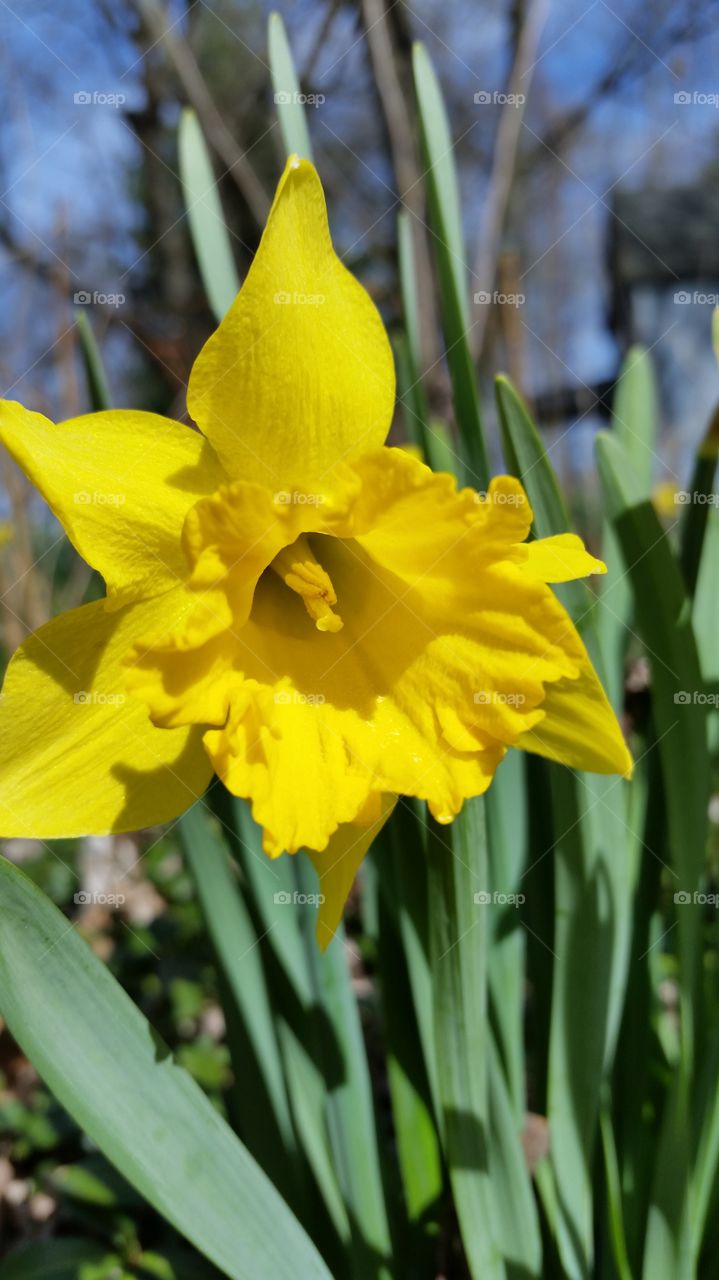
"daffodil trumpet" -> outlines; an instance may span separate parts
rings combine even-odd
[[[27,638],[9,664],[0,705],[0,835],[52,838],[133,830],[173,819],[203,795],[214,772],[231,792],[250,801],[268,856],[307,849],[321,877],[320,944],[331,940],[359,864],[399,795],[421,798],[439,822],[450,823],[467,799],[485,792],[509,747],[524,749],[590,772],[630,774],[631,755],[577,630],[549,585],[605,571],[572,533],[528,542],[533,513],[520,482],[501,475],[480,495],[385,442],[394,410],[394,359],[373,301],[333,252],[320,178],[309,162],[292,157],[280,181],[258,252],[240,294],[195,361],[188,384],[188,410],[198,429],[150,413],[115,409],[56,424],[12,401],[0,403],[0,438],[60,520],[75,548],[106,580],[107,597],[61,615]]]

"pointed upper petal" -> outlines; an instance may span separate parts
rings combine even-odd
[[[53,838],[134,830],[174,818],[204,792],[212,772],[198,729],[159,730],[151,724],[145,705],[126,696],[122,661],[138,638],[166,622],[168,595],[160,601],[145,602],[109,613],[101,600],[59,616],[27,638],[10,663],[0,699],[0,837]]]
[[[15,402],[0,400],[0,439],[46,500],[82,557],[105,577],[111,606],[161,593],[175,586],[188,572],[181,542],[182,527],[188,508],[223,482],[224,474],[210,444],[189,427],[154,414],[129,410],[112,410],[86,415],[57,424]]]
[[[336,255],[332,245],[321,183],[312,163],[291,156],[280,181],[259,249],[238,297],[197,358],[188,383],[188,411],[216,449],[230,475],[281,490],[293,483],[317,483],[336,462],[355,457],[383,443],[390,425],[394,399],[394,359],[379,315],[369,296]]]

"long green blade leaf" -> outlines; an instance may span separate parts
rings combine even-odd
[[[83,309],[76,312],[76,322],[91,406],[94,411],[101,411],[111,407],[111,399],[108,381],[102,358],[90,321]]]
[[[473,1280],[503,1280],[505,1270],[497,1241],[497,1221],[488,1166],[488,1057],[487,980],[488,924],[481,903],[488,879],[485,809],[481,798],[467,803],[451,829],[451,846],[446,836],[447,828],[434,826],[428,840],[430,879],[430,930],[438,1084],[441,1110],[440,1127],[461,1234]]]
[[[704,542],[710,514],[715,505],[714,484],[719,448],[719,407],[716,407],[697,453],[689,491],[685,492],[684,515],[681,536],[680,562],[687,592],[692,596],[697,586]]]
[[[632,471],[621,442],[603,433],[596,442],[599,468],[608,508],[632,585],[638,627],[652,663],[652,703],[662,775],[669,852],[675,875],[674,885],[678,927],[681,1057],[665,1106],[648,1225],[643,1274],[646,1278],[690,1275],[689,1209],[688,1196],[690,1148],[689,1105],[694,1071],[695,1041],[701,1006],[698,997],[699,961],[697,914],[702,909],[690,901],[703,872],[707,827],[707,809],[710,785],[706,703],[690,609],[680,570],[665,530]]]
[[[655,378],[649,354],[643,347],[634,346],[628,352],[622,365],[613,404],[611,427],[618,440],[622,441],[648,497],[651,493],[656,451],[658,411],[658,398]],[[632,621],[630,584],[624,570],[624,561],[614,532],[609,521],[604,521],[602,537],[602,557],[607,567],[607,574],[602,580],[601,591],[603,606],[598,612],[597,625],[600,645],[605,663],[608,694],[616,711],[620,712],[623,697],[625,655]]]
[[[218,322],[222,320],[239,290],[240,284],[210,156],[196,114],[189,108],[184,108],[181,116],[178,136],[179,164],[192,240],[208,302]]]
[[[593,1165],[602,1081],[613,1056],[623,999],[624,980],[628,963],[634,862],[628,850],[620,857],[616,852],[626,845],[625,797],[620,780],[572,774],[551,766],[554,830],[551,841],[556,856],[556,887],[551,1025],[547,1098],[557,1210],[557,1241],[566,1274],[579,1280],[593,1265]],[[541,537],[570,530],[571,524],[553,468],[536,427],[519,396],[506,378],[497,378],[496,391],[504,451],[509,469],[522,478],[534,511],[534,531]],[[595,664],[602,665],[592,597],[583,583],[564,584],[557,592],[582,630]]]
[[[231,871],[224,842],[219,830],[200,805],[196,805],[178,823],[182,847],[193,874],[207,927],[235,1003],[243,1031],[242,1062],[232,1062],[242,1097],[243,1136],[278,1188],[287,1192],[292,1189],[292,1174],[296,1172],[296,1144],[269,994],[267,989],[257,934],[238,885]]]
[[[432,244],[437,266],[447,358],[453,389],[455,414],[464,452],[466,481],[484,490],[489,482],[489,460],[482,422],[475,368],[467,339],[469,324],[465,254],[462,233],[458,185],[453,156],[453,144],[440,87],[427,52],[422,44],[417,43],[413,50],[414,75],[433,235]]]
[[[12,1034],[63,1105],[128,1181],[232,1280],[293,1280],[298,1275],[329,1280],[329,1273],[320,1256],[277,1192],[192,1078],[174,1062],[168,1049],[98,958],[39,889],[11,863],[0,860],[0,1005]]]
[[[311,161],[313,157],[301,92],[283,19],[280,13],[274,12],[270,15],[268,27],[268,52],[275,104],[287,156],[294,153]]]
[[[547,455],[539,433],[522,399],[506,377],[500,375],[495,381],[495,393],[499,416],[503,451],[507,467],[511,473],[521,480],[527,492],[534,514],[533,530],[539,538],[567,531],[572,526],[556,475]],[[586,587],[580,582],[569,582],[554,589],[573,617],[583,616],[591,602]]]

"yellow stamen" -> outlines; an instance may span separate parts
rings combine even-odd
[[[292,545],[285,548],[273,560],[271,567],[291,590],[300,595],[310,617],[314,620],[316,628],[323,632],[337,632],[344,626],[341,617],[333,612],[331,606],[336,604],[337,598],[330,577],[316,559],[304,535],[302,535]]]

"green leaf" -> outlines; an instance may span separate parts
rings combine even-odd
[[[325,1119],[326,1083],[308,1048],[287,1023],[278,1018],[278,1030],[282,1044],[294,1117],[304,1154],[311,1168],[333,1225],[341,1241],[348,1247],[351,1240],[351,1227],[333,1167],[327,1136]]]
[[[233,1280],[306,1276],[329,1280],[329,1272],[314,1247],[275,1189],[190,1076],[174,1063],[168,1049],[102,963],[58,911],[21,871],[3,859],[0,863],[0,1007],[13,1036],[59,1100],[112,1163],[157,1210]]]
[[[211,158],[195,113],[191,108],[183,108],[180,120],[178,140],[180,173],[191,235],[200,272],[209,304],[218,322],[223,319],[240,288],[240,283],[231,246],[230,235],[225,221]]]
[[[614,1054],[629,953],[631,892],[635,864],[626,839],[624,793],[627,785],[618,779],[584,774],[573,775],[561,766],[550,767],[554,815],[556,872],[554,949],[555,955],[549,1061],[548,1117],[551,1139],[551,1157],[558,1199],[557,1229],[560,1254],[567,1275],[579,1279],[591,1271],[593,1248],[594,1154],[602,1085]]]
[[[83,309],[76,313],[76,322],[87,382],[90,402],[93,411],[101,411],[111,407],[111,397],[104,364],[89,320]]]
[[[310,1008],[314,998],[308,965],[307,953],[300,926],[300,912],[290,906],[296,887],[294,857],[269,858],[262,850],[262,830],[252,817],[249,804],[244,800],[233,797],[224,788],[218,787],[211,791],[212,803],[232,844],[232,850],[251,890],[254,907],[262,924],[263,939],[272,950],[301,1008]]]
[[[649,353],[640,344],[630,348],[623,362],[614,397],[612,412],[612,429],[622,444],[633,469],[648,497],[651,493],[654,470],[657,460],[656,445],[659,409],[657,386]]]
[[[500,423],[503,453],[508,470],[522,482],[529,498],[534,516],[533,529],[537,537],[551,536],[571,529],[571,522],[556,475],[547,455],[539,433],[523,401],[509,380],[501,374],[495,381],[495,391]],[[574,619],[586,614],[592,600],[583,582],[568,582],[554,589]]]
[[[621,441],[649,497],[652,490],[653,469],[656,458],[656,442],[658,419],[658,398],[655,378],[649,354],[643,347],[634,346],[628,352],[622,365],[614,399],[611,426],[616,438]],[[597,629],[607,677],[607,691],[614,708],[619,714],[623,704],[625,655],[632,622],[631,587],[625,572],[622,553],[611,525],[604,520],[602,537],[602,557],[608,569],[601,583],[602,607],[598,610]]]
[[[684,504],[681,537],[680,563],[687,592],[693,596],[699,576],[703,547],[710,514],[716,503],[714,484],[719,446],[719,407],[716,407],[696,456],[694,469],[688,493],[689,501]]]
[[[315,910],[307,905],[307,896],[318,893],[317,876],[308,858],[300,854],[271,860],[261,850],[261,831],[253,820],[246,804],[219,793],[226,803],[224,817],[239,836],[236,853],[251,886],[254,904],[265,929],[264,943],[271,949],[283,976],[284,997],[289,990],[293,998],[283,1006],[291,1034],[280,1033],[292,1060],[302,1062],[305,1079],[296,1075],[289,1079],[295,1115],[307,1124],[306,1108],[298,1109],[297,1092],[304,1087],[312,1104],[322,1089],[324,1117],[335,1180],[340,1189],[352,1229],[352,1258],[359,1277],[371,1256],[383,1275],[387,1275],[378,1259],[390,1257],[391,1245],[383,1189],[368,1065],[356,1001],[351,984],[341,929],[325,954],[320,953],[314,934],[316,921]],[[341,1236],[344,1228],[323,1163],[323,1153],[317,1147],[309,1155],[329,1212]]]
[[[570,529],[570,519],[555,472],[549,460],[539,433],[522,399],[506,376],[500,374],[495,380],[495,392],[500,421],[503,452],[507,466],[522,482],[530,498],[537,535],[542,537]]]
[[[527,1280],[531,1277],[542,1278],[542,1248],[536,1204],[521,1138],[524,1115],[519,1120],[510,1098],[494,1039],[490,1036],[488,1061],[489,1105],[489,1171],[492,1187],[497,1241],[507,1265],[507,1274]]]
[[[702,556],[692,607],[693,626],[699,650],[702,673],[706,682],[719,682],[719,647],[715,641],[719,632],[719,592],[716,585],[719,580],[719,513],[715,508],[710,515],[703,543]]]
[[[663,773],[671,853],[680,890],[692,891],[697,885],[704,865],[710,780],[707,741],[707,708],[701,698],[704,688],[688,602],[678,565],[668,538],[651,503],[643,499],[621,445],[606,433],[600,433],[596,444],[599,469],[609,513],[621,545],[634,596],[637,622],[652,664],[653,696],[652,703]],[[685,996],[690,997],[693,982],[697,937],[691,911],[679,911],[679,929],[685,952]],[[684,1032],[692,1038],[692,1010],[686,1008]]]
[[[617,779],[578,774],[550,765],[554,831],[546,847],[555,851],[556,874],[551,1023],[547,1100],[550,1129],[557,1243],[564,1268],[568,1276],[581,1277],[590,1270],[593,1250],[593,1164],[602,1082],[613,1057],[621,1014],[631,932],[631,895],[638,847],[626,844],[626,787]],[[523,402],[506,378],[495,380],[504,452],[509,469],[523,481],[534,511],[534,529],[538,536],[551,536],[572,528],[554,470],[539,434]],[[555,590],[582,629],[592,660],[601,669],[597,610],[584,583],[568,583]]]
[[[130,1207],[135,1208],[143,1203],[137,1194],[102,1157],[90,1156],[80,1162],[70,1165],[59,1166],[52,1171],[49,1180],[52,1189],[56,1192],[90,1205],[108,1208]]]
[[[523,1122],[525,1109],[525,1065],[523,1034],[526,977],[525,972],[526,953],[525,936],[518,909],[508,908],[508,922],[498,913],[490,913],[493,929],[489,975],[491,1006],[497,1029],[497,1038],[505,1068],[509,1091],[516,1117]],[[525,758],[521,751],[509,751],[497,773],[486,797],[490,882],[492,889],[504,894],[521,894],[525,887],[521,878],[526,867],[527,837]]]
[[[428,407],[425,402],[422,388],[416,377],[415,368],[411,358],[406,335],[402,333],[395,333],[392,338],[397,384],[397,402],[401,409],[408,442],[418,447],[426,457],[427,451],[425,442]]]
[[[475,368],[467,340],[469,317],[464,245],[462,233],[459,192],[453,154],[453,144],[440,87],[427,52],[420,42],[413,47],[413,63],[422,145],[425,161],[433,249],[437,267],[447,359],[452,382],[455,414],[464,452],[464,479],[483,490],[489,482],[489,460],[482,422]]]
[[[610,1108],[607,1096],[603,1103],[600,1114],[600,1128],[604,1161],[610,1235],[612,1243],[614,1260],[619,1280],[632,1280],[632,1274],[628,1256],[623,1217],[621,1181]]]
[[[353,1256],[360,1276],[372,1257],[380,1277],[390,1277],[386,1266],[391,1256],[391,1240],[385,1203],[369,1070],[357,1004],[352,988],[345,949],[344,930],[340,928],[325,952],[320,952],[315,939],[315,921],[305,907],[301,920],[303,939],[316,1007],[322,1010],[327,1026],[332,1028],[332,1051],[325,1035],[320,1037],[315,1051],[323,1055],[327,1083],[326,1116],[334,1167],[353,1228]],[[303,855],[289,857],[296,879],[296,891],[302,895],[317,894],[319,886],[318,878],[308,858]],[[338,1076],[336,1065],[337,1054],[341,1065]],[[335,1059],[334,1072],[328,1054]]]
[[[412,367],[417,378],[422,367],[422,360],[420,334],[420,308],[412,225],[409,214],[405,209],[398,214],[397,225],[398,249],[398,261],[403,313]]]
[[[434,1008],[430,959],[428,881],[425,837],[429,829],[424,817],[424,805],[401,797],[386,829],[389,856],[378,860],[387,905],[392,909],[401,938],[414,1009],[436,1120],[441,1117],[434,1036]]]
[[[664,787],[656,798],[665,808],[669,856],[674,869],[673,892],[690,894],[697,888],[704,867],[710,782],[706,704],[700,699],[704,691],[689,604],[680,570],[666,533],[631,468],[620,442],[603,433],[597,439],[597,454],[604,495],[632,585],[637,623],[652,665],[652,707]],[[699,974],[700,906],[680,900],[676,918],[678,936],[681,1056],[664,1109],[648,1222],[643,1274],[646,1278],[690,1275],[690,1256],[688,1188],[690,1151],[690,1100],[694,1070],[695,1037],[702,1013],[698,993]]]
[[[691,1224],[691,1235],[695,1256],[698,1256],[703,1239],[719,1166],[719,1091],[716,1086],[719,1069],[719,1025],[715,1018],[706,1053],[700,1084],[695,1093],[694,1107],[695,1130],[699,1134],[695,1164],[692,1173],[692,1182],[690,1202]]]
[[[421,1222],[423,1216],[436,1210],[444,1187],[441,1156],[430,1097],[430,1090],[414,1011],[406,961],[393,905],[390,901],[391,850],[386,832],[376,857],[381,887],[378,961],[388,1060],[388,1077],[400,1169],[407,1213],[411,1223]]]
[[[256,930],[228,860],[227,851],[216,821],[197,804],[180,819],[179,830],[183,851],[193,873],[206,925],[235,1004],[241,1032],[233,1057],[243,1135],[275,1185],[289,1196],[297,1169],[297,1149],[276,1032],[270,995],[267,989]]]
[[[401,211],[398,216],[397,225],[398,247],[398,261],[403,312],[406,336],[400,335],[394,342],[397,359],[398,385],[398,400],[402,407],[407,424],[408,437],[420,447],[429,461],[429,453],[427,439],[429,411],[421,374],[422,363],[419,322],[419,298],[412,227],[407,211]]]
[[[456,474],[461,471],[462,461],[454,448],[451,433],[445,423],[438,419],[433,419],[429,422],[425,436],[426,460],[433,470]]]
[[[299,84],[282,16],[279,12],[271,12],[268,25],[268,53],[275,103],[286,154],[295,154],[312,161],[313,156]]]
[[[422,43],[416,42],[413,47],[413,65],[422,139],[430,169],[430,184],[447,254],[446,265],[454,283],[454,293],[464,330],[469,327],[469,314],[464,240],[462,230],[461,205],[458,181],[454,157],[454,143],[440,85],[426,49]],[[441,231],[438,226],[436,240]]]
[[[473,1280],[502,1280],[506,1272],[498,1246],[496,1209],[488,1170],[488,1050],[490,1033],[487,1015],[487,976],[489,929],[486,906],[477,903],[474,896],[487,890],[488,876],[484,801],[478,798],[468,802],[450,829],[433,824],[428,841],[430,881],[430,932],[435,1022],[435,1044],[440,1107],[440,1129],[461,1234]]]

